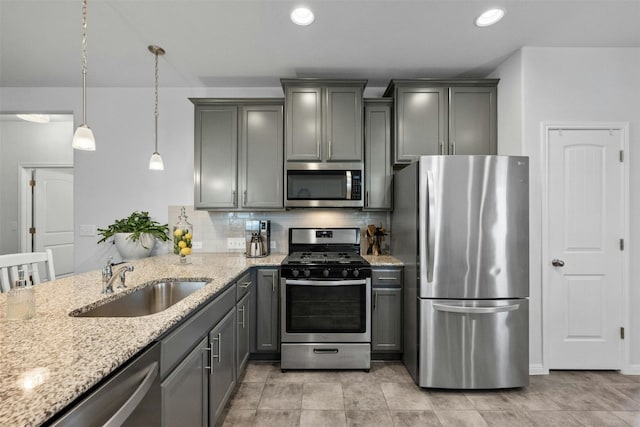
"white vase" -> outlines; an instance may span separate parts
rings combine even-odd
[[[114,236],[114,242],[117,249],[122,258],[123,261],[130,261],[146,257],[148,257],[151,253],[155,244],[155,238],[152,234],[146,233],[141,234],[138,240],[133,241],[128,237],[133,233],[116,233]]]

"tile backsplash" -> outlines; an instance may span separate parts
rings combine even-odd
[[[196,210],[191,206],[185,206],[186,214],[194,230],[194,242],[201,242],[202,249],[194,249],[194,252],[244,252],[227,248],[227,238],[245,238],[245,220],[262,219],[271,221],[271,241],[276,243],[276,247],[270,251],[276,253],[288,253],[288,229],[292,227],[357,227],[361,229],[362,243],[361,252],[366,254],[367,244],[364,234],[368,224],[385,227],[388,233],[390,229],[390,215],[386,212],[366,212],[348,209],[294,209],[286,211],[272,212],[213,212]],[[177,222],[182,206],[168,206],[169,229]],[[390,235],[386,237],[383,246],[383,253],[388,253]],[[172,249],[167,245],[167,251]]]

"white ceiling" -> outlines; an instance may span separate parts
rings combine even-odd
[[[385,86],[391,78],[433,77],[483,77],[521,46],[640,47],[640,0],[558,1],[526,0],[302,0],[88,0],[88,82],[89,86],[118,87],[152,86],[154,81],[154,56],[146,50],[149,44],[161,45],[168,52],[160,61],[160,85],[165,87],[278,86],[280,78],[306,77],[367,78],[370,86]],[[81,0],[0,0],[0,86],[24,87],[37,86],[81,86]],[[507,9],[505,18],[494,27],[476,28],[472,22],[480,12],[495,4]],[[316,21],[309,27],[297,27],[289,21],[290,10],[302,3],[310,6],[316,14]]]

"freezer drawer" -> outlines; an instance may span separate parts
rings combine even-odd
[[[486,389],[520,387],[528,385],[529,356],[528,299],[490,300],[443,300],[423,299],[419,301],[420,309],[419,386],[424,387],[459,389]]]

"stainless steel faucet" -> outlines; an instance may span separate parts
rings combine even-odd
[[[134,266],[132,265],[123,266],[117,269],[114,275],[112,268],[112,259],[110,256],[106,264],[102,271],[102,294],[109,294],[113,293],[113,282],[118,278],[120,279],[120,283],[116,288],[126,288],[125,282],[126,278],[126,273],[134,270]]]

